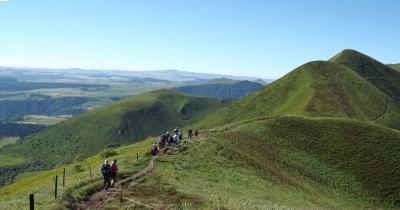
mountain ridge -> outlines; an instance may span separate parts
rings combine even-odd
[[[400,102],[400,73],[378,61],[373,58],[354,50],[350,50],[346,49],[348,50],[344,50],[330,59],[329,61],[343,65],[348,67],[355,71],[385,93],[396,101]]]
[[[338,117],[353,118],[363,120],[372,120],[384,113],[388,96],[365,79],[349,68],[329,61],[313,61],[300,66],[280,79],[268,85],[263,89],[245,98],[222,110],[218,118],[219,123],[210,125],[216,125],[222,123],[254,118],[261,116],[286,115],[299,115],[319,117]]]
[[[70,68],[39,68],[17,67],[8,67],[0,66],[0,70],[9,71],[19,72],[24,71],[28,73],[31,72],[38,72],[51,75],[56,74],[63,73],[62,76],[65,77],[75,77],[80,75],[93,76],[99,75],[104,76],[117,76],[139,78],[141,79],[146,78],[160,79],[172,81],[182,81],[205,80],[209,80],[224,77],[229,79],[240,80],[249,80],[254,81],[260,79],[260,77],[241,76],[206,73],[178,70],[171,69],[159,70],[147,70],[143,71],[125,70],[120,70],[92,69]],[[266,79],[267,81],[271,81],[273,79]],[[18,75],[13,75],[16,77]]]

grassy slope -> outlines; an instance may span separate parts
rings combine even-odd
[[[400,94],[399,96],[400,88],[400,73],[378,61],[368,56],[354,50],[345,50],[330,59],[330,61],[346,66],[352,69],[365,78],[378,88],[380,89],[395,100],[400,102]]]
[[[400,73],[388,67],[382,63],[368,56],[354,50],[344,50],[329,60],[341,65],[349,67],[367,80],[372,84],[378,88],[388,96],[389,96],[388,101],[389,104],[386,106],[388,110],[387,114],[378,119],[377,122],[400,130]]]
[[[400,200],[398,196],[400,192],[400,132],[366,122],[344,119],[322,118],[310,118],[286,116],[276,118],[256,120],[227,125],[228,131],[220,132],[226,127],[217,128],[212,132],[201,133],[200,139],[191,141],[183,146],[179,154],[162,157],[151,173],[130,187],[130,192],[126,196],[149,205],[166,207],[170,209],[254,209],[277,208],[320,208],[343,209],[378,208],[400,208]],[[53,200],[54,175],[61,175],[63,166],[28,178],[23,178],[17,182],[0,189],[0,201],[3,208],[24,208],[27,204],[27,194],[34,192],[40,209],[58,209],[62,199]],[[83,199],[87,194],[101,187],[101,179],[98,169],[102,161],[100,155],[65,166],[67,172],[66,189],[60,188],[60,194],[66,201],[71,196],[77,199]],[[143,167],[148,158],[136,161],[136,153],[147,152],[151,139],[117,149],[118,155],[109,159],[118,158],[123,173],[131,173]],[[129,202],[121,203],[117,202],[105,204],[106,209],[125,208],[133,204]],[[88,163],[92,165],[94,181],[89,181]],[[75,165],[82,165],[83,171],[77,173]]]
[[[231,122],[255,118],[262,116],[269,116],[291,114],[298,114],[308,116],[342,117],[347,118],[352,118],[364,120],[372,120],[383,113],[385,109],[387,96],[381,91],[350,69],[330,62],[316,61],[301,66],[292,72],[280,79],[272,83],[263,89],[224,109],[214,120],[214,122],[207,121],[206,125],[221,125],[227,122]]]
[[[26,161],[24,158],[15,156],[11,156],[2,154],[0,154],[0,159],[2,160],[0,163],[0,167],[4,166],[17,165],[25,162]],[[5,146],[15,144],[18,140],[20,138],[16,137],[7,137],[5,138],[0,138],[0,148],[1,148]]]
[[[204,116],[213,112],[227,103],[220,100],[185,96],[169,90],[160,90],[123,100],[82,114],[39,133],[31,135],[21,141],[22,143],[7,147],[2,148],[1,153],[4,159],[19,156],[23,156],[19,158],[29,159],[37,165],[41,165],[47,167],[57,163],[67,163],[73,160],[77,156],[86,156],[95,154],[108,146],[127,144],[145,138],[150,135],[158,134],[166,130],[179,126],[193,122]]]
[[[42,172],[36,175],[23,178],[12,184],[0,188],[0,209],[27,209],[29,206],[29,194],[33,192],[35,196],[36,209],[59,209],[63,200],[67,200],[71,196],[77,199],[81,199],[94,190],[98,190],[102,185],[102,178],[100,173],[100,169],[103,159],[98,154],[82,161],[77,161],[73,164],[64,166],[50,170]],[[147,163],[149,158],[146,155],[152,140],[150,139],[134,144],[116,149],[118,154],[108,159],[118,159],[120,167],[119,169],[121,174],[131,173],[144,167]],[[54,177],[58,175],[58,181],[59,185],[58,192],[58,199],[54,200]],[[66,171],[65,188],[62,187],[62,176],[64,167]],[[91,165],[93,181],[90,181],[89,165]],[[139,161],[136,161],[136,154],[139,154],[140,158]],[[80,172],[76,171],[78,167],[82,168]]]
[[[141,182],[130,189],[132,192],[128,196],[138,201],[154,206],[161,205],[170,209],[176,208],[189,209],[247,209],[286,208],[321,208],[344,209],[377,208],[400,207],[400,200],[398,196],[400,192],[400,132],[366,122],[342,119],[292,117],[288,116],[227,126],[229,131],[202,133],[201,140],[188,143],[180,154],[163,158],[157,164],[153,172]],[[109,206],[125,207],[132,204],[128,202],[121,205],[115,203]]]

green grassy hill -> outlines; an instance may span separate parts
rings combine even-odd
[[[388,67],[382,63],[366,55],[361,53],[354,50],[345,50],[330,59],[330,61],[349,67],[367,80],[372,84],[383,92],[388,96],[386,106],[386,113],[378,118],[377,122],[400,130],[400,73]]]
[[[21,160],[17,164],[11,163],[7,163],[8,168],[3,170],[0,174],[2,178],[2,182],[9,181],[12,177],[22,170],[30,170],[47,168],[60,163],[68,163],[79,156],[86,156],[95,154],[105,148],[110,147],[114,147],[134,142],[152,135],[158,135],[167,130],[189,124],[207,115],[212,113],[229,102],[222,100],[185,96],[170,90],[160,90],[133,97],[90,111],[86,112],[36,134],[28,136],[18,143],[8,147],[1,148],[0,162],[3,160],[8,160],[12,157],[25,160],[25,165],[21,165]]]
[[[150,174],[125,188],[123,196],[148,205],[162,207],[169,209],[264,209],[269,208],[322,209],[363,209],[400,208],[400,200],[398,196],[400,190],[400,132],[392,129],[366,122],[348,119],[328,118],[313,118],[290,116],[284,116],[268,119],[264,118],[232,124],[202,132],[199,139],[190,141],[180,148],[180,152],[174,155],[164,155]],[[102,188],[99,174],[95,172],[95,182],[90,182],[87,168],[88,164],[99,166],[102,158],[98,155],[90,158],[65,167],[68,173],[67,188],[61,188],[60,195],[63,199],[54,200],[52,195],[53,179],[47,178],[62,174],[62,167],[20,180],[15,183],[0,189],[0,200],[5,207],[20,208],[26,206],[26,199],[29,192],[36,192],[41,209],[60,209],[60,205],[65,205],[71,197],[82,200],[89,193]],[[116,158],[120,160],[120,166],[125,174],[134,172],[142,168],[148,159],[135,160],[135,154],[147,151],[152,139],[118,149]],[[102,206],[106,209],[120,209],[133,208],[130,201],[119,202],[118,196],[111,202]],[[84,169],[78,173],[75,165],[81,165]]]
[[[215,119],[214,125],[220,125],[225,123],[255,118],[262,116],[268,116],[292,114],[296,114],[308,116],[341,117],[355,118],[365,120],[370,119],[374,119],[385,111],[385,105],[387,97],[384,93],[372,85],[353,71],[348,68],[329,62],[319,61],[304,64],[282,78],[270,84],[263,89],[235,103],[231,106],[224,109]],[[211,123],[207,121],[207,126]]]
[[[354,50],[345,50],[330,59],[331,63],[332,62],[346,66],[350,68],[366,79],[382,91],[395,100],[399,102],[400,100],[400,73],[388,67],[382,63],[368,56]]]
[[[203,133],[200,141],[190,142],[183,150],[182,154],[167,157],[159,162],[154,171],[141,183],[132,187],[130,196],[142,202],[155,205],[160,203],[168,208],[187,206],[187,209],[195,208],[216,209],[247,209],[292,208],[304,209],[317,208],[341,209],[382,208],[400,208],[400,200],[398,196],[400,192],[400,132],[365,122],[342,119],[290,117],[260,119],[250,122],[227,126],[229,131]],[[167,192],[177,192],[169,197]]]
[[[255,118],[262,116],[291,115],[300,115],[314,117],[332,117],[349,118],[376,122],[394,128],[400,129],[400,104],[397,99],[400,94],[400,77],[397,77],[397,73],[374,60],[355,51],[349,51],[354,53],[349,55],[346,50],[333,58],[329,61],[315,61],[302,65],[280,79],[268,85],[264,88],[224,109],[214,118],[198,125],[204,127],[208,127],[243,120]],[[344,61],[350,60],[353,55],[360,55],[360,65],[350,65]],[[361,71],[366,73],[360,74]],[[358,68],[358,70],[351,69]]]

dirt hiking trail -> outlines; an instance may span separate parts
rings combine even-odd
[[[117,200],[121,201],[125,199],[131,202],[136,205],[142,206],[144,210],[145,209],[158,209],[160,210],[165,208],[159,207],[155,207],[144,204],[130,199],[123,196],[124,191],[126,191],[126,186],[133,183],[140,178],[143,177],[152,171],[157,161],[153,161],[151,157],[148,164],[145,168],[144,168],[137,172],[127,176],[119,180],[115,183],[114,187],[110,187],[107,192],[102,188],[101,190],[94,193],[89,196],[87,200],[81,201],[75,201],[77,200],[70,201],[66,207],[73,210],[85,210],[92,209],[94,210],[101,209],[105,203]],[[180,145],[176,148],[165,148],[159,152],[158,158],[164,155],[171,155],[176,154],[179,150]]]

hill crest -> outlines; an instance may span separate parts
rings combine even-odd
[[[393,70],[389,70],[385,72],[388,68],[379,62],[354,50],[345,50],[340,53],[328,61],[313,61],[302,65],[278,80],[268,85],[263,89],[248,96],[221,111],[216,119],[210,120],[205,123],[200,124],[220,125],[227,122],[232,122],[264,116],[287,115],[299,115],[315,117],[319,117],[350,118],[375,122],[394,128],[400,128],[400,107],[396,101],[392,96],[397,94],[399,96],[400,90],[389,88],[380,81],[389,81],[392,86],[396,87],[395,81],[400,85],[400,78],[387,76],[393,74]],[[381,75],[378,79],[375,75]],[[359,68],[355,70],[352,68]]]
[[[354,50],[345,50],[331,58],[330,61],[338,64],[346,66],[350,68],[356,72],[389,96],[398,102],[400,102],[400,73],[380,62],[375,59],[368,56],[364,54]]]

